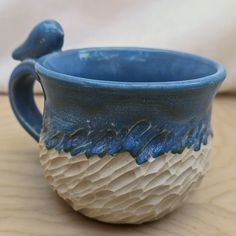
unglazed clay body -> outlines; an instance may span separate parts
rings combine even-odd
[[[107,155],[102,158],[95,156],[88,159],[85,155],[81,154],[76,156],[72,156],[68,153],[62,152],[60,153],[54,149],[48,150],[41,141],[40,161],[44,171],[45,176],[51,187],[67,202],[77,211],[89,217],[94,218],[100,221],[119,224],[123,223],[130,224],[138,224],[158,219],[177,208],[200,183],[208,168],[209,157],[211,148],[211,144],[203,145],[201,149],[197,152],[192,149],[185,149],[182,154],[175,154],[169,153],[162,155],[155,159],[150,159],[142,165],[138,165],[132,156],[128,153],[123,153],[112,156]]]

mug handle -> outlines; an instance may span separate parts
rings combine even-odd
[[[11,75],[9,85],[9,97],[12,108],[18,120],[23,127],[37,142],[39,141],[40,133],[42,125],[42,116],[37,107],[34,100],[33,93],[33,85],[37,79],[39,82],[39,77],[35,71],[34,66],[34,61],[26,61],[23,62],[15,68]]]
[[[61,50],[64,40],[64,34],[63,30],[61,26],[57,21],[53,20],[45,20],[36,25],[32,30],[28,36],[24,43],[14,50],[12,56],[14,59],[22,61],[14,70],[11,75],[9,85],[9,96],[11,105],[14,112],[18,120],[25,130],[38,142],[40,138],[40,133],[42,126],[42,116],[37,107],[34,100],[33,91],[33,86],[36,80],[40,81],[39,77],[35,70],[35,64],[37,59],[47,54],[57,51]]]

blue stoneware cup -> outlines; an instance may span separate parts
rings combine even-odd
[[[168,50],[140,48],[92,48],[61,51],[64,33],[60,25],[51,19],[40,23],[34,28],[25,42],[13,52],[13,58],[22,61],[15,69],[10,77],[9,90],[10,102],[17,118],[25,129],[40,145],[40,160],[46,178],[53,189],[76,210],[89,217],[109,223],[131,223],[136,224],[155,220],[176,209],[200,183],[207,170],[212,137],[211,120],[212,101],[226,74],[224,67],[216,62],[196,55]],[[39,112],[34,102],[32,89],[35,80],[39,81],[43,89],[45,101],[43,116]]]

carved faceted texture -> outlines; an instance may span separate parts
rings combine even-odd
[[[62,152],[60,153],[54,149],[47,150],[43,142],[39,146],[41,146],[40,161],[43,167],[46,178],[53,189],[67,202],[77,211],[87,216],[104,222],[115,223],[138,224],[158,219],[177,208],[201,182],[203,177],[207,171],[211,144],[203,145],[198,152],[186,148],[182,154],[177,154],[167,153],[140,165],[138,165],[133,157],[128,153],[124,153],[102,157],[94,156],[88,159],[85,155],[81,154],[76,156],[72,156],[68,153]]]

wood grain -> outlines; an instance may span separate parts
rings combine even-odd
[[[42,169],[39,163],[38,156],[38,145],[34,141],[20,126],[17,122],[10,108],[7,96],[0,96],[0,215],[0,236],[55,236],[83,236],[131,235],[140,236],[138,235],[185,236],[196,236],[200,235],[213,236],[236,236],[236,159],[235,155],[236,149],[236,104],[235,97],[231,96],[223,96],[217,97],[214,103],[213,124],[215,135],[213,142],[214,151],[213,152],[209,171],[199,189],[193,194],[192,198],[179,209],[173,213],[159,221],[138,226],[118,226],[101,223],[88,219],[75,212],[56,195],[48,186],[43,176]],[[37,101],[42,105],[42,98],[37,96]]]

